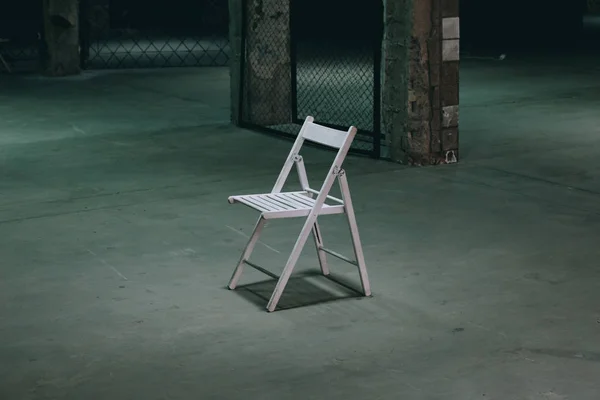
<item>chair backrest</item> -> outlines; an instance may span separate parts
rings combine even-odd
[[[321,191],[329,192],[331,185],[335,179],[334,172],[341,168],[355,136],[357,131],[356,127],[352,126],[346,131],[338,130],[326,127],[315,123],[313,117],[308,115],[289,154],[272,191],[274,193],[280,192],[284,185],[295,162],[296,157],[300,155],[300,151],[305,141],[306,140],[333,148],[339,149],[323,185]]]
[[[311,121],[307,118],[300,133],[304,139],[313,142],[326,146],[339,149],[343,146],[351,132],[338,130],[319,125],[313,122],[311,116]]]

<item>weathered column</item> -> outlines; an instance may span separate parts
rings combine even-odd
[[[382,50],[382,83],[381,104],[382,116],[382,132],[385,133],[390,151],[390,157],[396,162],[407,163],[409,150],[408,113],[409,95],[408,97],[409,79],[408,59],[412,26],[413,0],[384,0],[384,32]]]
[[[382,118],[384,132],[389,136],[390,156],[396,161],[413,165],[423,165],[453,163],[458,160],[458,103],[459,43],[458,0],[386,0],[384,46],[384,76],[382,95]]]
[[[266,126],[290,123],[292,119],[292,91],[290,53],[290,0],[230,0],[230,9],[232,49],[233,56],[231,64],[232,70],[232,108],[235,112],[238,103],[242,105],[241,115],[244,123]],[[239,84],[240,74],[243,74],[243,86]],[[246,10],[242,9],[242,3],[246,3]]]
[[[80,74],[79,33],[79,29],[78,0],[43,0],[44,29],[45,49],[44,71],[47,75],[54,76],[62,76]]]

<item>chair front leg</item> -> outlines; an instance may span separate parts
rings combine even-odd
[[[267,306],[267,311],[272,312],[275,310],[283,292],[287,284],[304,246],[313,228],[316,221],[316,215],[309,217],[304,225],[285,266],[283,271],[278,281],[274,291]]]
[[[257,222],[254,229],[236,267],[228,285],[229,289],[233,290],[235,289],[243,271],[245,261],[249,260],[250,256],[252,253],[259,239],[262,230],[265,224],[266,220],[261,216]]]

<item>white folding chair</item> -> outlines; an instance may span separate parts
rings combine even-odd
[[[229,196],[229,203],[241,203],[261,213],[250,238],[235,269],[228,286],[231,290],[235,289],[243,271],[244,266],[248,265],[279,280],[267,306],[267,310],[271,312],[275,310],[309,235],[313,234],[321,270],[325,276],[330,274],[326,258],[328,254],[357,266],[364,295],[370,297],[371,291],[362,248],[346,175],[341,167],[357,131],[355,127],[351,127],[347,132],[333,129],[316,124],[312,117],[307,117],[271,192],[264,194]],[[251,262],[250,257],[267,220],[291,218],[307,217],[281,275],[278,276]],[[339,149],[331,167],[320,190],[310,188],[302,156],[298,153],[306,140]],[[355,261],[324,247],[318,220],[319,215],[346,214],[350,229],[355,255]],[[296,165],[302,190],[291,192],[281,192],[294,164]],[[328,195],[337,178],[342,194],[341,199]]]

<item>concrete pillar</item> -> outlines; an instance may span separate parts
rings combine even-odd
[[[79,42],[79,25],[78,0],[43,0],[44,31],[45,47],[44,73],[50,76],[63,76],[79,74],[81,70],[80,65]]]
[[[408,110],[409,98],[408,93],[409,81],[408,58],[412,26],[413,0],[384,0],[384,31],[382,49],[382,71],[381,110],[382,132],[386,135],[390,152],[390,157],[395,161],[404,163],[408,161],[409,146],[408,141]]]
[[[290,34],[290,0],[230,0],[230,34],[232,42],[232,54],[231,66],[232,70],[231,91],[232,107],[233,113],[242,116],[243,122],[263,126],[286,124],[292,122],[292,90],[290,54],[291,39]],[[243,73],[243,88],[240,84],[240,77]],[[235,123],[238,118],[234,115],[232,118]],[[245,2],[246,10],[242,9]]]
[[[384,133],[389,136],[390,155],[394,161],[414,165],[423,165],[455,163],[458,159],[458,117],[459,39],[458,0],[385,0],[385,27],[383,51],[382,124]]]

